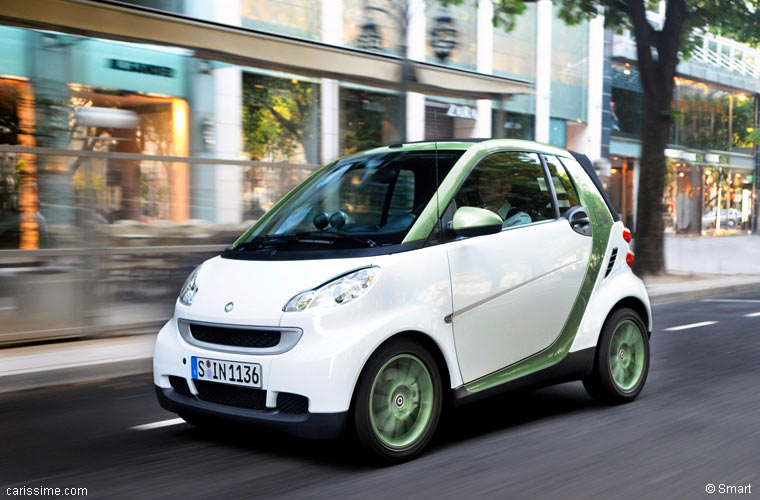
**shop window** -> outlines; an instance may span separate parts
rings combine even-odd
[[[551,115],[560,118],[572,121],[580,120],[586,121],[587,108],[588,52],[588,21],[583,21],[576,25],[568,25],[559,18],[559,7],[555,4],[552,21],[551,94]]]
[[[398,112],[399,106],[399,99],[397,94],[380,92],[361,88],[340,87],[340,149],[345,155],[401,141],[398,132],[399,120],[405,118],[404,114]]]
[[[506,31],[502,26],[495,27],[493,34],[493,74],[534,82],[536,72],[536,47],[537,25],[536,15],[537,8],[535,3],[525,3],[525,11],[517,19],[514,26],[510,31]]]
[[[521,113],[516,113],[508,111],[504,111],[501,126],[501,132],[499,129],[499,111],[494,109],[492,112],[492,136],[497,137],[530,140],[534,140],[535,124],[535,117],[533,114]]]
[[[382,52],[399,55],[402,42],[402,34],[395,16],[398,12],[394,11],[400,3],[388,2],[384,3],[372,2],[365,0],[343,0],[343,42],[345,46],[367,48],[368,41],[362,41],[362,37],[375,34],[380,37],[375,42],[380,46],[376,47]],[[388,10],[390,13],[369,9],[369,5],[375,5]],[[370,26],[375,29],[372,33]],[[369,28],[370,32],[366,33]]]
[[[444,8],[439,2],[426,2],[426,60],[430,62],[449,65],[472,70],[476,70],[477,60],[477,35],[478,31],[477,20],[477,2],[462,2],[461,4],[449,3]],[[441,23],[441,19],[453,19],[456,36],[456,45],[446,59],[442,61],[436,56],[432,43],[431,31]]]
[[[242,0],[241,5],[242,25],[260,30],[315,40],[319,39],[321,35],[321,0]]]

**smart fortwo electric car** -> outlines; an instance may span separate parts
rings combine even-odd
[[[160,405],[194,424],[212,424],[226,418],[278,428],[300,436],[333,437],[350,428],[368,451],[395,462],[417,455],[431,439],[443,409],[499,391],[581,379],[591,396],[612,403],[630,402],[640,393],[647,377],[652,319],[646,288],[631,270],[630,234],[608,202],[587,157],[554,147],[518,140],[485,140],[391,145],[349,156],[324,166],[287,194],[222,254],[203,263],[188,278],[177,301],[174,316],[158,333],[154,361],[154,380]]]

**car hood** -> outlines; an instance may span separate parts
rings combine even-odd
[[[382,259],[382,255],[370,257],[310,260],[263,261],[228,259],[217,257],[210,259],[202,265],[197,278],[198,289],[191,306],[177,305],[177,317],[201,321],[266,326],[279,326],[285,303],[298,293],[312,289],[336,277],[356,269],[376,264]],[[224,308],[230,303],[234,304],[228,312]]]

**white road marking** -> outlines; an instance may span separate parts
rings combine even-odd
[[[746,314],[745,317],[758,317],[760,316],[760,312],[756,312],[754,313]]]
[[[717,321],[707,321],[703,322],[695,323],[692,324],[682,325],[664,329],[664,331],[676,331],[706,326],[718,323]]]
[[[760,303],[760,299],[704,299],[700,302],[716,302],[721,303],[719,302],[730,303]]]
[[[147,430],[169,426],[185,423],[185,421],[181,418],[172,419],[156,422],[136,426],[129,428],[132,430],[142,431]]]

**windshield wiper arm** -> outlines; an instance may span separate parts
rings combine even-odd
[[[274,244],[292,242],[298,242],[302,240],[301,235],[290,233],[282,234],[265,235],[257,237],[252,240],[240,243],[233,248],[236,250],[242,250],[252,248],[263,248],[269,244]]]
[[[380,246],[373,240],[368,238],[364,238],[344,233],[339,232],[321,231],[311,231],[313,232],[299,233],[299,236],[321,237],[333,239],[346,239],[354,241],[359,242],[371,248],[374,248]]]

